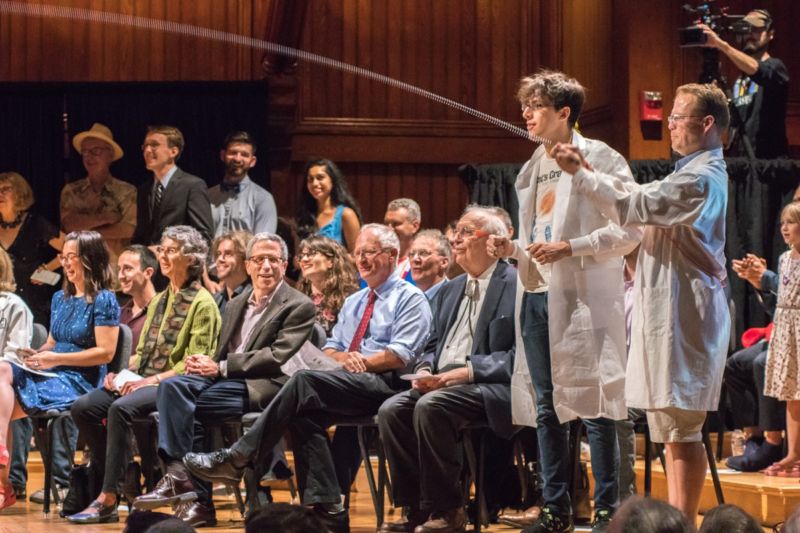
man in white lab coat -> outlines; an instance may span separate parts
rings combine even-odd
[[[521,80],[518,95],[531,139],[546,138],[517,176],[516,188],[519,199],[519,238],[515,243],[500,237],[491,237],[486,248],[499,257],[513,256],[519,263],[517,307],[519,322],[517,346],[526,356],[516,358],[512,387],[513,422],[537,427],[543,483],[544,505],[537,521],[524,531],[529,532],[572,531],[569,485],[571,474],[567,422],[579,417],[584,420],[589,438],[595,487],[595,515],[592,531],[603,531],[618,503],[618,456],[614,420],[628,417],[624,397],[626,345],[622,256],[633,249],[642,235],[638,227],[623,228],[609,221],[590,200],[573,187],[571,174],[562,171],[550,152],[557,142],[570,142],[582,147],[591,163],[624,182],[633,182],[626,159],[602,142],[585,138],[573,130],[584,101],[584,89],[577,81],[557,72],[543,71]]]
[[[629,406],[646,409],[652,440],[666,443],[669,501],[693,520],[696,516],[706,470],[701,431],[707,411],[717,409],[729,339],[730,317],[724,288],[727,283],[724,250],[728,176],[722,154],[721,135],[730,123],[725,93],[711,85],[688,84],[678,88],[668,122],[673,150],[681,156],[673,173],[662,180],[642,185],[623,181],[592,167],[579,146],[557,144],[554,153],[561,169],[574,174],[572,183],[618,224],[645,224],[634,285],[634,303],[630,357],[627,368],[626,398]]]

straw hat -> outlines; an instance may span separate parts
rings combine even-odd
[[[120,159],[124,154],[122,149],[113,139],[113,135],[110,129],[106,126],[100,123],[94,123],[90,130],[79,133],[74,136],[72,144],[77,151],[81,153],[81,143],[87,138],[95,138],[103,141],[109,144],[113,150],[113,161]]]

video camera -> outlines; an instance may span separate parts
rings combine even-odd
[[[679,29],[679,43],[681,47],[703,47],[707,41],[707,35],[696,25],[702,23],[710,27],[717,34],[729,33],[738,36],[745,36],[751,32],[751,25],[743,20],[745,15],[733,15],[728,12],[729,6],[716,8],[714,0],[709,0],[695,6],[686,3],[682,7],[684,11],[698,16],[691,26]]]

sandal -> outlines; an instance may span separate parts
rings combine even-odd
[[[0,468],[5,468],[9,465],[10,456],[7,447],[4,445],[0,444]]]
[[[2,496],[3,500],[0,504],[0,511],[16,503],[16,496],[13,485],[9,484],[0,488],[0,496]]]

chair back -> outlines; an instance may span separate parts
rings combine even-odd
[[[31,342],[31,348],[37,349],[43,345],[47,340],[48,336],[48,332],[45,326],[39,323],[33,323]]]
[[[314,325],[309,341],[321,350],[324,347],[327,341],[327,335],[324,328],[318,323],[314,323]]]
[[[116,348],[114,356],[107,368],[108,372],[118,373],[122,370],[128,367],[132,346],[132,333],[129,327],[124,324],[119,324],[119,334]]]

